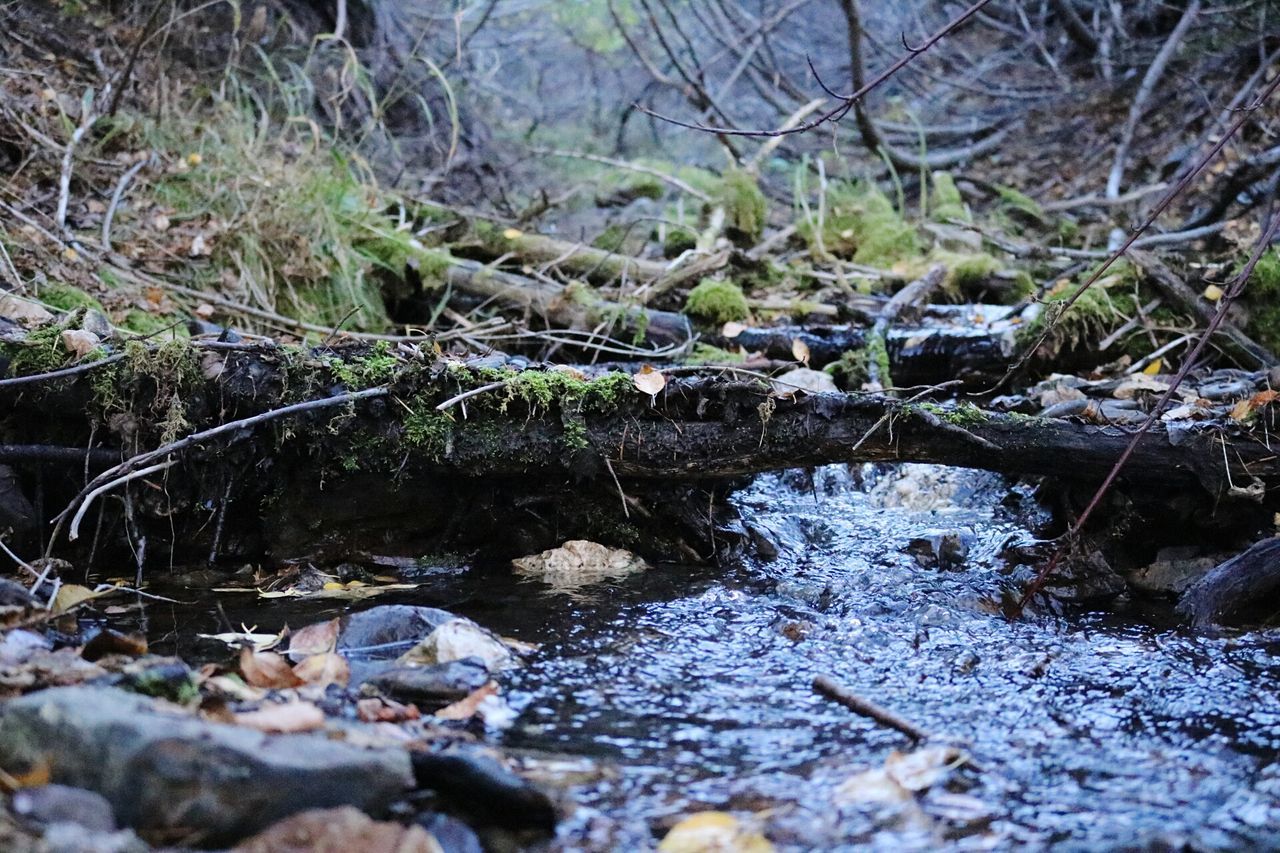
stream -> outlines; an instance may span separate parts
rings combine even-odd
[[[745,520],[777,545],[778,556],[720,569],[669,566],[575,594],[543,592],[496,566],[442,575],[403,601],[447,607],[505,635],[542,645],[529,664],[508,674],[504,690],[518,718],[495,737],[524,761],[529,774],[566,787],[573,804],[550,850],[643,850],[684,815],[709,808],[755,818],[779,850],[1045,848],[1231,850],[1280,846],[1280,640],[1276,632],[1216,637],[1189,633],[1156,616],[1085,611],[1008,621],[1000,612],[1023,568],[1008,566],[1000,553],[1048,517],[1028,489],[986,472],[905,464],[897,467],[827,468],[762,476],[734,498]],[[907,738],[818,695],[810,684],[824,674],[967,753],[972,758],[911,799],[888,801],[848,794],[849,780],[912,747]],[[323,618],[339,609],[270,602],[230,616],[267,629]],[[952,565],[914,556],[910,540],[941,530],[958,531],[968,551]]]

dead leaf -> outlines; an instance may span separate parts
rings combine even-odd
[[[345,687],[350,680],[350,668],[345,656],[332,652],[314,655],[307,658],[293,668],[295,676],[307,684],[323,687],[333,684]]]
[[[517,664],[511,652],[498,637],[470,620],[458,617],[441,624],[419,643],[399,658],[396,663],[410,666],[421,665],[428,666],[452,662],[470,657],[480,658],[491,672]]]
[[[735,338],[743,333],[747,328],[744,324],[734,321],[729,321],[724,324],[721,330],[721,335],[726,338],[731,339]]]
[[[287,703],[265,705],[257,711],[238,713],[234,717],[237,725],[269,733],[294,733],[312,731],[324,727],[325,715],[317,706],[309,702],[296,701]]]
[[[91,332],[81,329],[65,329],[60,334],[60,339],[64,349],[72,353],[78,358],[83,358],[99,346],[100,340],[98,336]]]
[[[514,240],[523,236],[523,232],[515,228],[507,228],[502,233],[503,238],[507,240]]]
[[[82,585],[74,584],[65,584],[60,586],[54,600],[51,610],[56,615],[61,615],[83,603],[98,598],[102,594]]]
[[[282,634],[253,633],[253,629],[242,627],[242,632],[226,632],[214,634],[197,634],[198,638],[216,640],[225,644],[233,646],[245,646],[259,652],[266,651],[275,647],[283,638]]]
[[[336,618],[309,625],[291,634],[288,649],[288,656],[296,662],[308,657],[332,652],[336,649],[337,641],[340,631],[340,618]]]
[[[305,683],[293,670],[285,658],[274,652],[256,652],[249,648],[243,648],[239,660],[241,674],[247,684],[254,687],[269,689],[278,689],[296,687]]]
[[[967,760],[967,755],[960,749],[950,746],[925,746],[908,753],[892,752],[885,762],[885,769],[894,780],[907,790],[915,792],[930,788]]]
[[[652,397],[662,391],[666,384],[666,379],[664,375],[649,365],[644,365],[633,377],[633,382],[636,388],[642,392],[648,394]]]
[[[421,713],[416,705],[407,705],[387,699],[376,697],[365,698],[356,702],[357,715],[360,720],[368,723],[381,722],[396,723],[421,719]]]
[[[475,715],[481,703],[489,697],[498,695],[498,686],[496,682],[491,681],[473,691],[462,699],[435,712],[435,717],[447,720],[466,720]]]
[[[832,376],[824,372],[801,367],[791,370],[775,378],[771,382],[774,397],[790,397],[800,392],[813,394],[826,393],[838,393],[839,391]]]
[[[678,822],[667,834],[657,848],[660,853],[771,853],[775,848],[763,835],[755,831],[731,814],[715,811],[707,811],[691,815]]]
[[[192,240],[188,250],[188,256],[192,258],[207,257],[210,253],[204,234],[197,233]]]
[[[1213,284],[1209,284],[1204,290],[1202,294],[1206,300],[1217,303],[1224,294],[1223,289],[1217,285]]]
[[[798,338],[792,340],[791,350],[793,357],[807,368],[809,367],[810,359],[810,348],[802,339]]]

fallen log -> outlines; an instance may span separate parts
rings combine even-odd
[[[1217,566],[1183,593],[1177,610],[1199,627],[1214,625],[1239,626],[1271,623],[1280,611],[1280,543],[1280,537],[1272,537],[1256,543],[1245,551]]]
[[[137,350],[93,373],[28,384],[0,401],[0,418],[14,443],[56,440],[63,447],[89,443],[92,433],[129,457],[88,483],[71,472],[45,471],[45,502],[67,501],[66,519],[96,498],[96,512],[119,512],[111,496],[135,494],[138,514],[154,519],[153,539],[205,551],[229,504],[239,544],[220,543],[227,552],[295,553],[318,539],[341,539],[345,549],[385,540],[389,532],[413,549],[465,541],[526,552],[572,533],[612,544],[705,558],[716,533],[707,520],[707,503],[723,497],[737,478],[763,471],[837,463],[917,461],[982,468],[1014,475],[1044,475],[1086,485],[1101,481],[1126,447],[1132,429],[984,412],[968,405],[949,410],[873,395],[826,394],[782,396],[758,378],[671,377],[659,394],[642,393],[627,373],[611,372],[593,378],[565,368],[516,369],[435,358],[422,349],[384,346],[309,351],[267,346],[212,350],[174,345],[163,356]],[[1231,497],[1251,483],[1255,499],[1280,486],[1280,462],[1261,440],[1242,430],[1157,424],[1140,444],[1121,478],[1122,484],[1160,493],[1194,487],[1213,497]],[[160,440],[177,423],[186,424],[188,438]]]

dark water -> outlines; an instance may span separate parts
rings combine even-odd
[[[565,786],[575,806],[552,846],[558,850],[641,850],[651,848],[671,823],[693,810],[727,810],[752,819],[780,850],[872,849],[1280,849],[1280,635],[1199,636],[1112,614],[1034,615],[1013,623],[1000,616],[1000,599],[1029,570],[1005,565],[1000,548],[1043,517],[1029,494],[986,472],[905,466],[766,476],[735,498],[746,519],[780,545],[778,559],[720,570],[666,567],[571,598],[514,580],[503,566],[440,577],[400,600],[447,607],[506,635],[544,644],[530,664],[506,677],[506,696],[520,716],[498,739],[528,759],[528,769]],[[906,738],[814,694],[811,681],[824,673],[969,753],[974,761],[903,804],[842,803],[840,784],[910,746]],[[232,599],[229,618],[268,630],[305,624],[346,609],[342,605]],[[929,529],[960,529],[972,540],[961,571],[925,566],[903,549]],[[171,637],[177,652],[199,656],[188,620]]]

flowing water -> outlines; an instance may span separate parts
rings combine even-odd
[[[1001,607],[1030,571],[1001,558],[1009,541],[1028,538],[1048,518],[1029,491],[988,473],[918,465],[762,476],[734,498],[745,521],[777,546],[778,556],[719,569],[668,566],[570,597],[514,579],[504,565],[439,577],[401,601],[447,607],[504,634],[543,645],[529,664],[506,677],[505,694],[519,716],[497,739],[525,760],[526,769],[558,783],[574,804],[551,848],[563,850],[648,850],[678,818],[697,810],[727,810],[753,822],[781,850],[885,849],[904,850],[1020,848],[1226,850],[1280,848],[1280,634],[1210,637],[1163,626],[1146,616],[1082,612],[1007,621]],[[861,774],[911,746],[906,737],[815,694],[811,681],[824,674],[935,735],[933,742],[961,745],[971,759],[908,799],[878,797]],[[271,601],[229,611],[231,619],[270,629],[322,619],[342,608]],[[911,541],[941,530],[958,532],[968,551],[941,565],[912,553]],[[173,641],[178,653],[196,654],[189,622]]]
[[[763,814],[757,821],[779,849],[977,849],[1018,846],[1088,849],[1230,849],[1280,847],[1280,639],[1274,637],[1207,638],[1099,613],[1008,621],[997,612],[1012,570],[997,556],[1008,539],[1024,536],[1029,495],[984,472],[905,466],[885,472],[823,469],[810,482],[796,475],[764,476],[736,499],[745,517],[781,545],[778,558],[698,580],[668,571],[566,606],[529,638],[547,642],[533,665],[513,675],[510,699],[522,712],[505,739],[512,746],[590,756],[605,772],[573,790],[579,807],[556,843],[561,849],[643,849],[679,816],[700,808]],[[965,746],[974,762],[906,803],[866,803],[837,792],[843,782],[909,746],[906,738],[813,693],[811,681],[824,673],[939,737]],[[935,528],[963,530],[973,537],[963,569],[931,567],[905,551],[911,539]]]

